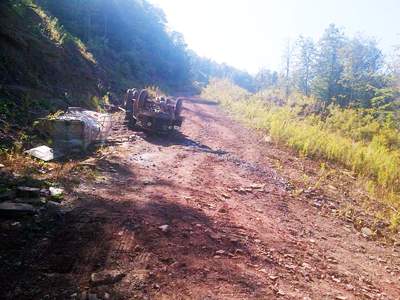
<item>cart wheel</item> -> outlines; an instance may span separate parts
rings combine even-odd
[[[133,89],[133,99],[136,100],[137,100],[139,96],[139,92],[135,89]]]
[[[174,114],[176,117],[180,116],[181,113],[183,108],[182,106],[183,102],[182,98],[178,98],[175,105]]]
[[[146,90],[142,90],[139,95],[139,97],[137,101],[135,101],[134,110],[134,116],[136,117],[138,114],[140,109],[143,109],[146,103],[148,96],[148,92]]]
[[[126,93],[125,102],[125,107],[126,113],[125,118],[128,119],[132,118],[133,114],[134,100],[133,101],[134,90],[130,89],[128,89]]]

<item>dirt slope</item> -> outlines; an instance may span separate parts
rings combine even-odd
[[[111,146],[97,164],[102,174],[91,184],[82,182],[71,189],[65,214],[58,211],[52,218],[44,220],[47,230],[36,232],[36,237],[16,242],[0,252],[11,251],[21,265],[11,268],[0,294],[7,298],[22,299],[77,299],[85,296],[114,299],[375,299],[399,299],[400,287],[400,247],[391,247],[364,237],[348,223],[338,219],[329,212],[302,200],[302,196],[294,196],[290,181],[301,175],[296,158],[261,140],[260,136],[227,117],[213,102],[186,98],[184,114],[187,118],[181,131],[167,139],[130,130],[120,122],[110,137]],[[126,275],[118,283],[96,287],[91,281],[91,274],[103,270],[120,272]],[[284,168],[272,168],[276,163],[279,158]],[[160,228],[163,225],[169,225],[165,233]],[[14,241],[7,234],[5,240]],[[321,200],[327,195],[319,194]]]

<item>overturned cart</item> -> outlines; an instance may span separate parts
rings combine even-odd
[[[150,99],[147,91],[143,89],[140,93],[135,89],[129,89],[126,94],[125,107],[126,119],[134,124],[135,124],[146,130],[164,133],[171,133],[175,127],[181,127],[184,118],[181,116],[183,100],[179,98],[175,101],[171,100],[170,98],[158,97],[154,99]]]

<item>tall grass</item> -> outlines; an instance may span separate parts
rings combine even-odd
[[[340,163],[346,167],[369,181],[368,187],[370,192],[384,194],[384,201],[388,202],[392,208],[396,207],[398,212],[400,205],[400,148],[399,133],[391,121],[379,121],[364,111],[352,109],[344,110],[337,107],[330,107],[329,114],[324,116],[316,113],[304,114],[304,104],[308,103],[310,107],[316,104],[316,100],[298,96],[283,102],[283,96],[277,91],[272,91],[255,94],[255,95],[233,84],[227,79],[221,80],[212,80],[202,93],[202,97],[216,101],[221,105],[226,107],[237,115],[250,121],[252,126],[259,130],[269,132],[273,139],[281,141],[296,149],[304,155],[318,157]]]

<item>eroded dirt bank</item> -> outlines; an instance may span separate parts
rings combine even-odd
[[[9,265],[9,273],[0,275],[4,279],[0,293],[6,298],[23,299],[76,299],[88,297],[107,299],[357,299],[399,299],[400,263],[400,247],[392,247],[364,237],[349,223],[338,219],[318,205],[313,206],[294,195],[291,181],[301,177],[300,165],[294,157],[261,140],[259,135],[231,120],[212,102],[191,98],[185,101],[185,121],[181,131],[168,138],[145,134],[130,130],[121,121],[110,137],[111,146],[97,164],[101,174],[94,183],[83,183],[74,187],[66,201],[69,205],[65,212],[43,220],[35,236],[15,241],[12,232],[3,233],[4,239],[9,244],[0,251],[3,256],[14,255],[17,266]],[[99,271],[116,272],[124,275],[114,283],[96,286],[90,275]],[[315,198],[325,201],[327,196],[321,191]],[[275,166],[278,159],[284,168]],[[14,234],[22,234],[15,227]]]

